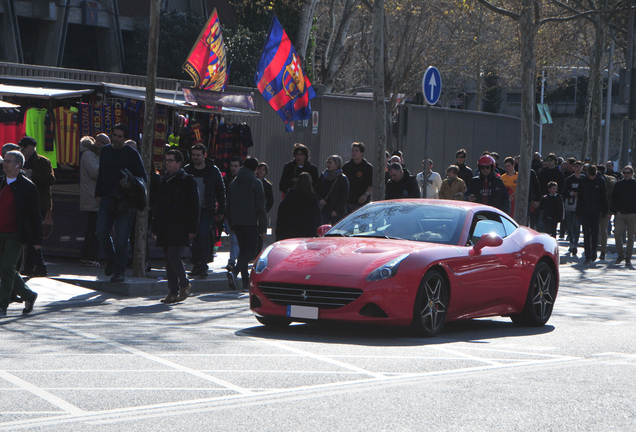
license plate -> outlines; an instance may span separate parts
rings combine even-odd
[[[287,316],[293,318],[298,318],[318,320],[318,313],[319,309],[316,307],[312,307],[293,305],[288,305],[287,310]]]

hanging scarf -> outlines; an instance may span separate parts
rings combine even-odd
[[[340,177],[342,173],[342,169],[338,169],[331,172],[327,170],[323,171],[323,176],[327,182],[331,182],[335,180],[339,177]]]

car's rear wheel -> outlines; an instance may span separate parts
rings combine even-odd
[[[522,326],[541,326],[545,324],[551,316],[556,296],[556,278],[555,273],[551,266],[544,262],[539,262],[534,271],[528,291],[523,311],[519,314],[511,316],[513,323]]]
[[[449,300],[449,288],[445,278],[442,273],[436,270],[432,270],[425,275],[420,284],[414,307],[414,315],[412,327],[415,334],[422,337],[431,337],[437,335],[442,329],[444,325],[447,313]]]
[[[266,316],[256,316],[256,319],[262,324],[268,327],[272,327],[281,328],[289,326],[293,320],[284,317]]]

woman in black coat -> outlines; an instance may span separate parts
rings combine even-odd
[[[326,162],[327,168],[320,177],[318,195],[320,199],[321,213],[321,220],[323,224],[335,224],[347,214],[346,209],[349,193],[349,181],[342,171],[342,158],[337,155],[331,155]]]
[[[318,197],[313,191],[311,174],[306,173],[301,173],[292,189],[286,194],[278,209],[278,213],[276,225],[276,237],[277,241],[289,238],[304,237],[315,237],[317,234],[317,230],[320,225],[320,209]]]
[[[159,188],[159,195],[151,231],[157,240],[157,245],[163,247],[166,263],[167,276],[170,293],[161,302],[166,303],[172,303],[185,300],[189,294],[190,287],[181,258],[186,252],[197,232],[199,212],[199,199],[196,183],[192,175],[186,174],[181,167],[183,163],[183,154],[177,150],[169,150],[165,157],[166,175],[162,178]]]

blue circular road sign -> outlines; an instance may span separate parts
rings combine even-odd
[[[438,101],[440,97],[441,93],[442,86],[442,82],[440,73],[436,67],[430,66],[426,71],[423,78],[422,83],[422,90],[427,103],[431,105],[435,105]]]

